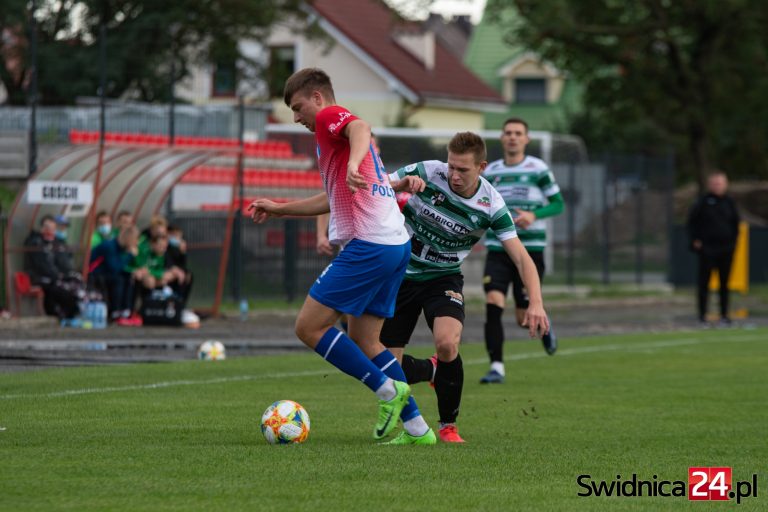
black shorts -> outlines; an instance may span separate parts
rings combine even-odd
[[[463,276],[458,273],[427,281],[415,281],[404,279],[400,287],[397,298],[394,316],[385,320],[382,329],[380,337],[382,344],[389,348],[401,348],[407,345],[418,321],[419,315],[423,312],[429,328],[433,329],[435,318],[445,316],[455,318],[463,324],[465,316],[463,290]]]
[[[485,293],[493,290],[501,292],[506,296],[510,281],[512,284],[512,292],[517,309],[527,309],[529,302],[528,295],[516,266],[506,252],[488,251],[486,259],[483,282]],[[545,268],[544,256],[543,251],[528,251],[536,267],[540,279],[542,279],[544,274]]]

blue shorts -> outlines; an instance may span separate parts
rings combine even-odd
[[[309,295],[320,303],[337,311],[355,316],[359,316],[365,313],[384,318],[391,318],[394,314],[396,297],[410,257],[410,241],[400,245],[385,245],[352,239],[317,279],[309,291]]]

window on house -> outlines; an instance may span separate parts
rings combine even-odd
[[[228,97],[235,96],[236,88],[236,65],[234,59],[220,59],[214,64],[213,83],[213,96],[220,97]]]
[[[546,91],[546,79],[542,78],[517,78],[515,81],[515,103],[522,104],[541,104],[546,103],[547,98]]]
[[[295,48],[291,46],[270,47],[270,60],[267,72],[267,78],[269,87],[270,97],[282,97],[284,89],[285,81],[294,73],[295,63]]]

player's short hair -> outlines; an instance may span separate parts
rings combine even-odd
[[[97,213],[96,218],[99,219],[105,217],[110,217],[111,220],[111,217],[107,211],[103,210],[102,210]]]
[[[307,95],[316,90],[320,92],[326,100],[335,102],[335,97],[330,77],[322,70],[318,68],[304,68],[291,75],[286,81],[284,89],[284,101],[286,105],[290,107],[291,100],[296,93],[301,92]]]
[[[120,219],[127,216],[132,216],[132,213],[126,210],[121,210],[117,215],[117,219]]]
[[[516,117],[512,117],[505,120],[502,126],[503,130],[507,125],[512,123],[521,124],[525,127],[525,133],[527,134],[529,130],[529,128],[528,123],[524,120],[520,118]]]
[[[448,144],[447,148],[449,152],[456,154],[463,154],[472,153],[475,158],[475,162],[479,163],[486,160],[487,156],[486,146],[482,137],[472,132],[460,132],[455,134]]]
[[[48,221],[56,223],[54,216],[49,214],[45,214],[47,215],[42,216],[38,224],[42,227]]]

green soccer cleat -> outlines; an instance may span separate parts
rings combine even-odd
[[[405,431],[401,431],[400,434],[390,441],[380,444],[389,445],[434,445],[438,442],[434,431],[430,428],[426,433],[421,436],[412,436]]]
[[[379,440],[389,435],[396,426],[401,412],[407,403],[411,393],[410,387],[404,382],[393,380],[396,392],[396,396],[389,401],[379,400],[379,417],[373,433],[373,438]]]

